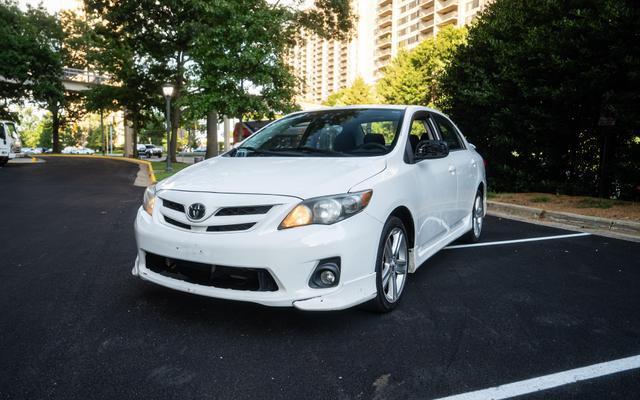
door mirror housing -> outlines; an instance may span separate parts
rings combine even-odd
[[[449,149],[447,144],[445,141],[435,140],[423,140],[418,143],[416,148],[415,155],[415,161],[418,162],[422,160],[443,158],[447,157],[449,153]]]

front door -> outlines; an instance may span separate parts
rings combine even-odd
[[[441,140],[447,142],[450,152],[448,157],[450,164],[450,168],[457,177],[457,199],[453,217],[454,225],[464,222],[464,218],[468,216],[471,212],[476,190],[475,184],[476,180],[475,177],[477,165],[474,158],[470,156],[469,151],[466,149],[463,141],[454,125],[444,116],[437,114],[433,114],[433,121],[437,127]]]
[[[454,221],[457,198],[457,177],[450,169],[451,165],[450,156],[441,159],[423,160],[413,165],[416,183],[416,189],[419,193],[421,202],[416,208],[418,212],[416,231],[416,243],[419,248],[426,248],[449,232]],[[414,115],[410,130],[411,151],[415,152],[415,146],[422,140],[428,139],[432,140],[437,139],[433,126],[429,121],[429,114],[425,112],[419,112]]]

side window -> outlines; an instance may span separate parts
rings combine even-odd
[[[420,140],[424,140],[428,139],[433,140],[434,136],[425,117],[420,119],[413,119],[410,131],[410,135],[415,136]]]
[[[6,138],[4,124],[0,123],[0,139],[5,140],[6,140]]]
[[[442,139],[447,143],[450,150],[458,150],[463,148],[462,143],[456,131],[454,126],[445,118],[439,115],[434,114],[433,118],[442,136]]]

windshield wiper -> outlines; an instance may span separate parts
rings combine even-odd
[[[249,146],[241,146],[236,149],[236,153],[237,155],[239,150],[245,151],[245,158],[246,156],[257,155],[272,155],[276,152],[275,151],[269,150],[265,150]]]

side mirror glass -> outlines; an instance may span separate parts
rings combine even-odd
[[[447,144],[445,141],[433,140],[423,140],[418,143],[415,153],[415,161],[419,161],[429,159],[437,159],[447,157],[449,153],[449,149]]]

